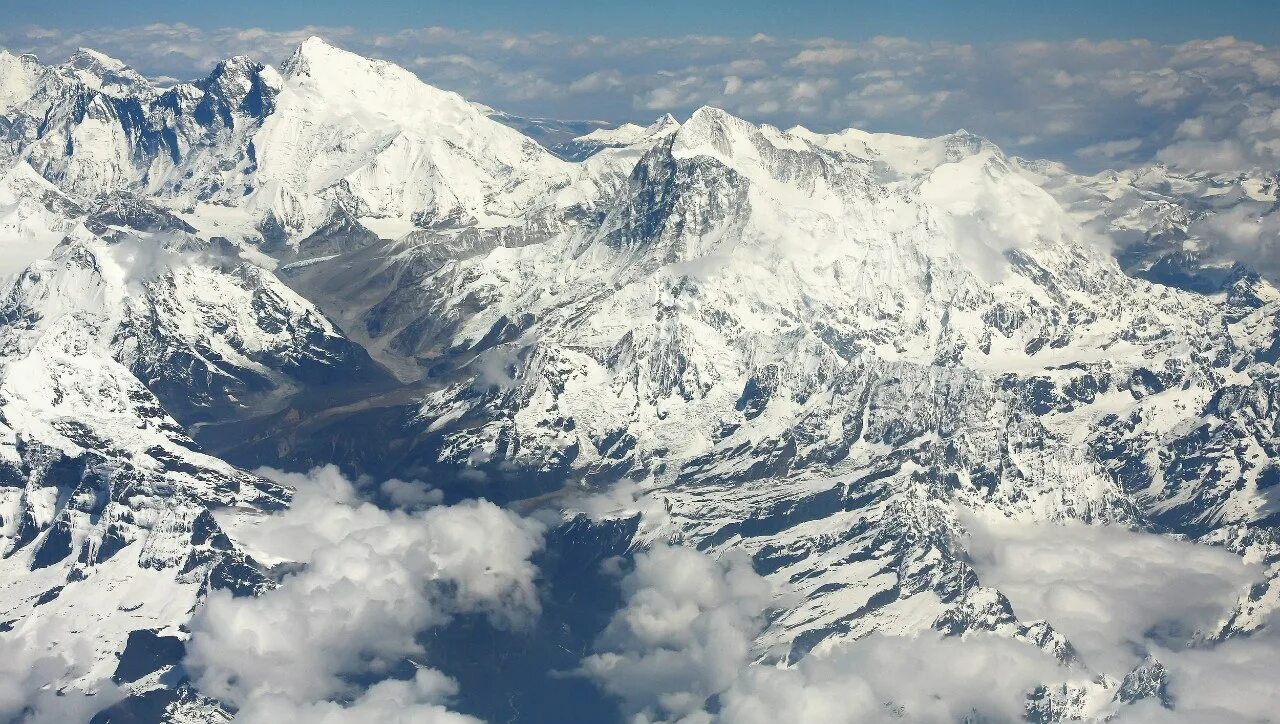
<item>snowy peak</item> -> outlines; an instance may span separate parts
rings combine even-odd
[[[645,130],[649,133],[653,133],[662,132],[671,129],[678,128],[680,125],[679,121],[670,113],[665,113],[660,117]]]
[[[679,155],[709,155],[725,158],[733,156],[736,151],[742,150],[741,141],[749,142],[758,133],[758,129],[752,124],[721,109],[708,106],[703,106],[695,111],[676,133],[673,152]]]
[[[300,44],[281,68],[287,88],[314,95],[325,103],[328,115],[343,115],[353,122],[369,127],[381,120],[399,124],[406,130],[427,134],[445,132],[458,127],[493,123],[456,93],[442,90],[424,83],[413,73],[393,63],[367,58],[335,47],[314,36]]]
[[[505,225],[550,189],[569,185],[573,169],[527,137],[491,119],[459,95],[427,85],[410,72],[389,62],[365,59],[312,37],[300,45],[284,66],[284,82],[273,111],[254,138],[257,192],[247,203],[256,211],[265,209],[292,236],[304,235],[330,216],[332,205],[341,203],[358,216],[403,219],[425,227],[443,220]]]
[[[643,126],[631,123],[625,123],[615,128],[598,129],[573,139],[580,142],[592,142],[602,144],[622,144],[631,143],[642,135],[647,129]]]
[[[588,161],[588,165],[599,167],[614,175],[627,175],[634,166],[640,154],[676,131],[680,124],[669,113],[664,115],[646,127],[632,123],[625,123],[615,128],[602,128],[576,137],[555,149],[558,155],[569,160]]]
[[[34,55],[15,55],[0,49],[0,115],[8,115],[14,112],[35,94],[42,74],[43,68]]]
[[[46,256],[75,222],[82,212],[79,206],[42,177],[24,161],[20,161],[0,171],[0,281],[23,270],[31,263]]]
[[[59,68],[68,72],[85,86],[113,97],[125,97],[131,95],[151,96],[155,92],[150,82],[143,76],[121,61],[105,54],[88,48],[80,48]]]
[[[758,180],[768,179],[809,189],[817,178],[831,174],[830,164],[808,142],[767,125],[757,125],[717,108],[705,106],[695,111],[687,121],[676,128],[672,137],[671,154],[678,159],[709,157]]]
[[[886,133],[874,133],[852,128],[829,134],[816,133],[800,126],[787,130],[788,135],[803,139],[819,148],[872,161],[878,164],[881,172],[891,179],[909,179],[930,173],[943,164],[956,162],[969,156],[989,156],[1007,165],[1007,158],[995,144],[962,129],[953,133],[931,138],[922,138]]]
[[[550,190],[572,186],[576,170],[530,139],[488,117],[456,94],[427,85],[406,69],[384,61],[363,58],[312,37],[299,45],[280,73],[247,57],[233,57],[218,64],[204,80],[176,85],[160,94],[122,61],[85,49],[65,65],[48,67],[7,53],[0,62],[0,104],[13,119],[3,138],[11,154],[26,159],[39,174],[66,192],[87,197],[116,190],[159,195],[182,209],[208,202],[238,209],[223,234],[233,238],[258,238],[265,248],[287,251],[341,207],[353,216],[392,219],[402,229],[465,221],[493,226],[514,225],[535,202],[547,203]],[[554,204],[581,205],[597,183],[589,178]]]
[[[632,123],[625,123],[615,128],[607,129],[599,129],[578,137],[573,140],[583,144],[593,144],[603,147],[617,147],[631,145],[664,136],[675,131],[681,124],[668,112],[646,127]]]
[[[1204,535],[1208,520],[1272,526],[1275,435],[1280,292],[1245,273],[1212,295],[1193,295],[1129,278],[1083,234],[1063,196],[1125,184],[1135,199],[1154,179],[1063,179],[1058,199],[1045,190],[1051,167],[1035,173],[967,131],[925,140],[851,130],[829,135],[757,125],[716,108],[603,131],[575,125],[580,162],[565,161],[455,94],[426,85],[408,70],[308,38],[278,72],[244,56],[224,60],[205,78],[150,96],[124,63],[86,50],[61,67],[0,53],[0,100],[20,110],[1,126],[0,263],[42,255],[0,293],[0,550],[0,581],[0,625],[70,579],[62,568],[89,573],[67,589],[128,628],[180,625],[197,603],[184,600],[170,619],[116,607],[107,565],[128,581],[160,560],[172,584],[199,588],[225,563],[250,595],[269,583],[244,552],[210,534],[211,506],[267,510],[286,503],[288,494],[238,469],[344,463],[378,478],[422,470],[444,494],[574,503],[604,491],[590,506],[635,522],[623,549],[661,540],[750,556],[754,566],[797,592],[763,634],[767,649],[798,657],[822,642],[882,633],[985,630],[1032,641],[1066,661],[1071,644],[1047,625],[1024,625],[970,565],[959,510],[1032,521],[1092,520]],[[1124,222],[1145,230],[1181,228],[1174,212]],[[1089,195],[1085,209],[1110,220],[1124,217]],[[393,381],[352,338],[405,375]],[[223,562],[198,555],[213,537]],[[97,664],[116,663],[106,646]]]
[[[313,35],[304,40],[296,47],[291,55],[281,66],[282,73],[289,78],[301,75],[320,76],[327,74],[341,76],[350,74],[343,69],[358,69],[366,67],[376,62],[333,46],[318,36]]]
[[[83,70],[89,70],[101,73],[118,73],[129,70],[129,66],[117,59],[95,50],[81,47],[70,56],[66,64],[68,66]]]
[[[207,92],[217,92],[228,98],[243,98],[259,86],[273,93],[278,93],[284,83],[280,74],[273,69],[246,56],[236,56],[219,62],[202,84]]]
[[[219,62],[212,72],[199,85],[204,94],[195,112],[196,119],[207,127],[219,121],[224,126],[232,126],[236,114],[259,120],[269,115],[274,109],[275,98],[283,87],[283,79],[274,69],[244,56],[235,57]]]

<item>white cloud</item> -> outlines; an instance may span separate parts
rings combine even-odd
[[[1056,660],[1029,644],[984,634],[951,640],[929,631],[916,638],[874,635],[856,642],[839,644],[802,660],[798,666],[786,669],[753,662],[752,644],[763,624],[766,609],[782,600],[766,580],[755,574],[746,558],[727,557],[718,561],[686,548],[657,547],[636,557],[635,570],[623,579],[624,602],[597,644],[601,652],[584,659],[581,671],[623,702],[624,711],[636,721],[722,722],[726,724],[763,724],[782,720],[816,724],[888,721],[903,713],[909,721],[954,722],[975,710],[989,716],[1017,719],[1032,688],[1063,675]],[[706,706],[715,695],[720,706]]]
[[[1193,236],[1214,240],[1222,245],[1221,252],[1223,257],[1245,263],[1273,279],[1280,277],[1280,215],[1273,204],[1259,203],[1255,204],[1241,204],[1198,219],[1189,228],[1189,233]]]
[[[641,720],[676,718],[701,712],[707,698],[727,688],[749,661],[750,645],[760,628],[761,615],[773,598],[772,586],[754,572],[746,556],[729,555],[718,561],[690,549],[660,546],[636,556],[635,570],[623,579],[624,607],[616,613],[598,643],[599,652],[582,661],[582,671],[610,693],[622,699],[625,711]]]
[[[279,587],[257,598],[233,598],[224,592],[213,592],[193,620],[186,664],[202,691],[245,711],[250,720],[286,720],[274,717],[290,707],[324,721],[367,720],[366,714],[408,702],[433,718],[453,686],[438,672],[420,671],[414,682],[389,682],[361,693],[351,677],[380,680],[401,660],[424,653],[416,637],[424,630],[447,623],[455,613],[483,613],[502,626],[522,625],[540,610],[530,557],[541,545],[541,526],[481,500],[411,512],[382,510],[360,499],[351,483],[330,465],[307,474],[274,474],[277,481],[298,489],[290,510],[236,531],[237,538],[266,559],[296,561],[305,567],[285,577]],[[349,709],[330,702],[353,699]]]
[[[1052,658],[1028,644],[986,634],[947,639],[929,631],[916,638],[873,635],[859,641],[837,645],[827,652],[806,657],[795,668],[783,669],[754,665],[721,697],[723,709],[718,719],[726,724],[766,724],[784,719],[799,724],[849,724],[900,721],[952,724],[976,712],[987,720],[1014,721],[1022,718],[1028,692],[1064,673]]]
[[[298,702],[286,697],[268,695],[252,700],[237,713],[236,720],[242,724],[277,724],[281,722],[307,722],[315,724],[361,724],[374,721],[386,724],[480,724],[480,720],[451,711],[443,705],[457,690],[456,682],[433,670],[424,668],[417,671],[414,678],[406,681],[389,680],[376,683],[348,705],[328,701]]]
[[[581,671],[622,701],[624,710],[636,722],[760,724],[785,720],[802,724],[911,721],[944,724],[962,720],[1021,721],[1031,693],[1041,685],[1097,686],[1100,672],[1120,679],[1148,654],[1166,666],[1173,711],[1154,700],[1134,706],[1112,703],[1110,691],[1078,702],[1088,715],[1117,715],[1120,722],[1264,721],[1280,703],[1272,678],[1280,659],[1276,633],[1189,647],[1198,630],[1213,633],[1226,611],[1259,572],[1223,550],[1119,528],[967,520],[972,554],[983,583],[1005,591],[1022,620],[1045,618],[1077,646],[1085,665],[1068,667],[1029,643],[979,631],[952,638],[927,630],[914,637],[874,635],[821,648],[791,667],[770,666],[753,647],[768,608],[781,600],[766,580],[753,573],[745,559],[714,559],[687,549],[659,547],[637,556],[635,570],[622,579],[624,602],[598,643],[599,652],[584,660]]]
[[[1046,619],[1074,644],[1087,667],[1121,677],[1149,651],[1174,648],[1216,631],[1226,612],[1261,573],[1233,555],[1220,549],[1117,528],[1078,524],[1042,525],[974,520],[965,522],[972,534],[970,550],[982,583],[1000,589],[1010,600],[1017,615],[1024,620]]]
[[[30,724],[59,724],[72,721],[87,721],[98,711],[111,705],[123,697],[119,689],[107,681],[94,681],[95,693],[89,696],[74,686],[62,688],[49,682],[69,681],[85,674],[87,662],[92,662],[97,653],[91,635],[76,636],[55,647],[39,640],[40,636],[19,636],[15,634],[0,635],[0,721]],[[50,625],[57,626],[60,622],[52,621]]]
[[[624,82],[621,74],[617,70],[594,71],[570,83],[567,89],[573,93],[594,93],[611,90],[615,90],[622,87]]]
[[[396,508],[421,508],[440,504],[444,497],[442,490],[433,488],[420,481],[406,481],[398,479],[390,479],[380,484],[379,489]]]
[[[1206,722],[1250,721],[1255,722],[1272,721],[1280,707],[1280,687],[1275,686],[1275,672],[1280,670],[1280,640],[1272,629],[1256,637],[1231,640],[1212,648],[1160,652],[1159,657],[1169,671],[1171,692],[1175,707],[1166,709],[1149,702],[1126,713],[1121,722],[1164,722],[1183,724]]]

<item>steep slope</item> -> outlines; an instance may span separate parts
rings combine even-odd
[[[0,603],[7,655],[37,667],[71,698],[88,697],[79,715],[63,704],[49,710],[83,718],[123,697],[199,700],[174,689],[185,624],[210,590],[253,596],[273,585],[265,570],[223,532],[212,514],[216,510],[277,511],[289,503],[289,491],[202,452],[167,409],[187,423],[247,414],[302,389],[380,383],[388,377],[359,349],[340,336],[326,318],[263,269],[244,260],[229,242],[199,240],[183,222],[142,198],[115,195],[97,204],[84,217],[63,219],[70,231],[47,260],[35,262],[9,283],[0,306],[0,565],[5,571]]]
[[[7,164],[0,198],[7,269],[0,306],[0,531],[6,584],[0,598],[7,657],[38,667],[69,701],[88,696],[79,712],[86,718],[125,695],[165,703],[181,695],[173,689],[185,625],[208,591],[220,589],[251,596],[273,585],[263,569],[221,531],[212,510],[279,511],[289,500],[288,491],[201,452],[182,426],[258,413],[303,390],[385,385],[391,378],[310,304],[279,282],[254,254],[226,240],[202,235],[164,207],[175,199],[209,197],[250,151],[251,132],[269,110],[280,80],[269,69],[242,58],[224,62],[204,81],[157,92],[117,61],[83,50],[62,67],[7,57],[5,131],[15,158]]]
[[[85,214],[78,204],[36,173],[26,162],[19,161],[5,168],[0,179],[0,278],[5,278],[21,271],[33,262],[47,256],[73,224],[75,219]]]
[[[15,57],[0,51],[4,110],[0,130],[6,160],[24,159],[41,175],[67,193],[90,198],[117,190],[160,192],[183,197],[183,204],[210,196],[244,167],[238,161],[248,155],[246,135],[270,110],[270,100],[279,81],[274,72],[242,57],[223,62],[203,81],[179,84],[162,92],[123,63],[96,52],[82,49],[64,64],[43,66],[32,56]]]
[[[305,384],[376,382],[386,376],[359,348],[346,341],[325,317],[259,266],[242,259],[238,250],[224,240],[207,241],[194,236],[184,222],[146,201],[133,196],[111,196],[74,227],[48,260],[34,264],[17,279],[0,306],[10,332],[26,338],[69,314],[93,318],[97,344],[139,378],[185,423],[242,415]]]
[[[458,95],[428,87],[410,73],[392,64],[360,58],[313,38],[302,43],[283,67],[284,84],[273,111],[254,138],[258,198],[250,203],[270,209],[276,220],[289,232],[299,232],[326,219],[332,204],[341,204],[353,215],[452,223],[456,226],[502,224],[519,215],[556,184],[567,184],[569,168],[526,137],[485,117]]]
[[[163,675],[178,662],[143,635],[175,636],[203,596],[215,589],[249,596],[271,585],[262,568],[227,538],[211,515],[211,508],[278,509],[288,503],[288,491],[201,453],[150,392],[121,365],[102,353],[93,318],[69,313],[44,326],[37,336],[18,341],[6,333],[0,372],[0,563],[5,583],[0,588],[0,620],[4,621],[6,656],[17,664],[39,669],[46,682],[56,682],[60,696],[86,697],[84,718],[123,695],[160,686]]]

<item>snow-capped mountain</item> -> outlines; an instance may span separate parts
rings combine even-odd
[[[1225,174],[1191,173],[1158,164],[1120,172],[1110,171],[1088,177],[1074,174],[1058,163],[1018,161],[1024,170],[1056,197],[1084,227],[1115,245],[1117,259],[1128,273],[1169,285],[1207,293],[1220,292],[1241,256],[1264,267],[1274,281],[1274,269],[1270,259],[1276,249],[1267,239],[1274,236],[1276,203],[1280,196],[1280,184],[1275,173]]]
[[[1244,267],[1217,270],[1212,219],[1275,200],[1275,179],[1198,179],[1155,169],[1080,178],[1059,165],[1015,159],[966,131],[931,139],[760,126],[717,109],[585,133],[551,151],[514,129],[521,124],[422,82],[404,68],[355,55],[310,38],[278,70],[238,56],[200,80],[160,88],[119,61],[84,49],[60,66],[0,52],[0,278],[0,542],[7,582],[0,590],[0,634],[66,648],[88,629],[101,636],[58,673],[57,686],[93,694],[114,674],[136,705],[160,695],[160,710],[218,721],[231,710],[196,691],[179,666],[186,622],[212,589],[257,596],[276,579],[219,521],[287,507],[290,491],[246,470],[337,464],[354,477],[427,479],[447,501],[480,496],[521,509],[559,511],[556,545],[627,551],[673,542],[725,557],[746,553],[758,573],[791,590],[752,645],[755,658],[784,665],[870,634],[992,634],[1030,643],[1062,664],[1060,681],[1045,681],[1027,715],[1040,721],[1105,716],[1162,692],[1163,668],[1151,649],[1122,671],[1085,657],[1053,621],[1027,617],[981,575],[966,544],[966,519],[1077,522],[1172,534],[1228,550],[1268,569],[1204,641],[1248,636],[1280,603],[1275,507],[1280,341],[1280,291]],[[120,675],[130,649],[170,652],[142,673]]]

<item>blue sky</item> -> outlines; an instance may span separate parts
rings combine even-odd
[[[975,42],[1033,39],[1045,40],[1135,38],[1172,42],[1224,35],[1266,43],[1280,40],[1280,4],[1272,0],[1201,1],[1191,0],[1081,0],[1054,2],[1003,0],[953,2],[946,0],[897,0],[889,3],[854,0],[710,0],[584,1],[533,2],[517,0],[384,0],[380,2],[353,2],[349,0],[176,2],[172,0],[133,0],[129,2],[74,0],[0,0],[8,22],[64,28],[121,27],[157,22],[182,22],[203,27],[252,26],[281,30],[302,25],[343,25],[382,31],[403,27],[438,25],[471,30],[543,31],[623,37],[700,33],[748,36],[759,32],[792,37],[828,36],[854,40],[880,35],[900,35],[918,39]]]

